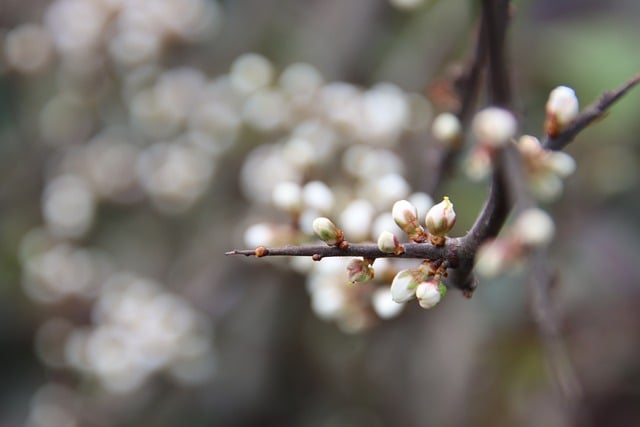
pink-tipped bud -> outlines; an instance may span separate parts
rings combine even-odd
[[[406,200],[401,200],[394,203],[392,210],[392,216],[397,225],[408,235],[411,240],[418,242],[424,241],[426,237],[424,230],[420,224],[419,225],[417,208],[412,204]]]
[[[507,110],[496,107],[489,107],[477,113],[474,118],[472,124],[472,129],[475,136],[480,143],[492,147],[499,147],[503,146],[515,136],[517,129],[517,123],[515,118],[512,113]]]
[[[398,238],[392,233],[388,231],[383,231],[379,236],[377,243],[378,248],[381,252],[388,253],[393,253],[398,255],[404,252],[404,248],[399,242]]]
[[[343,240],[343,233],[332,221],[325,217],[319,217],[314,220],[312,224],[312,228],[317,237],[329,245],[334,246],[340,244]]]
[[[416,287],[415,294],[421,307],[427,309],[431,308],[440,302],[441,299],[446,295],[447,289],[445,285],[438,280],[432,279],[421,283]]]
[[[415,290],[419,283],[415,272],[411,270],[402,270],[396,274],[392,282],[390,290],[392,299],[397,303],[404,303],[415,297]]]
[[[549,136],[554,137],[576,118],[579,112],[579,102],[574,90],[566,86],[558,86],[550,92],[546,105],[546,110],[545,131]]]
[[[456,221],[456,214],[453,208],[453,205],[446,195],[441,202],[433,206],[428,212],[426,216],[426,223],[427,229],[431,235],[439,237],[444,237],[453,227]],[[443,239],[435,239],[439,241]],[[443,240],[440,244],[444,244]]]
[[[355,258],[348,263],[347,267],[348,279],[351,284],[366,282],[374,278],[374,269],[367,260]]]

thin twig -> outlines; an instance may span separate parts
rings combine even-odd
[[[437,246],[427,243],[403,243],[404,252],[400,254],[386,253],[379,250],[376,244],[350,244],[344,249],[323,244],[319,245],[289,246],[274,248],[265,248],[261,247],[253,250],[237,250],[226,252],[226,255],[239,255],[260,257],[265,256],[302,256],[313,257],[317,260],[328,257],[360,257],[373,259],[378,258],[401,258],[438,260],[447,261],[449,266],[456,267],[459,263],[459,256],[460,238],[448,238],[444,246]]]
[[[487,57],[486,40],[486,17],[481,16],[479,27],[477,31],[473,56],[466,70],[453,84],[461,100],[456,116],[461,123],[464,134],[470,123],[480,91],[482,76]],[[435,194],[452,170],[462,151],[464,144],[453,146],[439,147],[431,152],[434,157],[438,157],[433,162],[431,177],[424,190],[429,194]]]
[[[545,149],[556,151],[561,150],[569,144],[579,133],[596,120],[604,115],[607,109],[610,107],[631,89],[640,82],[640,73],[639,73],[618,88],[604,93],[599,99],[584,109],[573,122],[569,127],[560,132],[560,134],[553,138],[547,137],[542,144]]]

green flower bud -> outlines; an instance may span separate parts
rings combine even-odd
[[[325,217],[319,217],[314,220],[312,224],[312,228],[317,237],[331,246],[337,245],[343,241],[343,234],[341,230],[336,227],[332,221]]]

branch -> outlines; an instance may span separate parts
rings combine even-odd
[[[507,67],[507,63],[505,51],[505,38],[509,15],[510,0],[482,0],[482,10],[483,16],[487,24],[486,41],[488,46],[490,99],[492,104],[505,108],[509,108],[511,103],[511,96],[510,79]]]
[[[545,149],[550,150],[557,151],[561,150],[569,144],[576,136],[580,132],[593,122],[604,115],[607,109],[610,107],[624,95],[640,82],[640,74],[639,73],[618,88],[604,93],[598,100],[587,107],[581,112],[571,125],[554,138],[547,137],[542,144]]]
[[[530,309],[545,351],[549,369],[564,403],[567,416],[579,421],[581,425],[586,425],[588,415],[586,406],[584,402],[582,388],[566,348],[559,326],[558,314],[553,305],[551,295],[551,291],[555,284],[556,277],[551,270],[548,259],[542,251],[537,251],[532,254],[527,290],[528,289]]]
[[[463,134],[468,127],[480,92],[480,86],[483,70],[486,63],[487,56],[486,41],[486,28],[487,24],[483,15],[480,20],[479,27],[476,36],[475,46],[472,58],[465,72],[454,81],[454,87],[461,101],[456,115],[462,126]],[[429,194],[435,194],[442,184],[444,180],[451,171],[459,156],[462,151],[464,144],[460,144],[456,146],[439,147],[433,150],[433,156],[437,158],[433,161],[434,165],[430,168],[433,171],[431,179],[425,185],[425,191]]]
[[[324,244],[320,245],[290,246],[275,248],[260,247],[254,250],[239,250],[229,251],[224,255],[238,255],[262,257],[267,256],[307,256],[317,260],[327,257],[360,257],[372,259],[381,258],[397,258],[438,260],[447,261],[449,266],[456,267],[459,263],[459,251],[461,238],[447,238],[445,246],[437,246],[427,243],[403,243],[404,253],[397,255],[393,253],[386,253],[379,250],[376,244],[350,244],[344,249]]]
[[[469,233],[463,238],[459,253],[462,260],[458,269],[452,272],[448,279],[447,284],[462,289],[466,296],[470,296],[477,286],[477,281],[473,275],[474,257],[480,245],[488,239],[495,237],[505,223],[512,204],[509,200],[508,193],[509,172],[511,168],[506,166],[515,160],[514,147],[508,146],[496,152],[495,161],[491,184],[487,200]],[[490,98],[494,104],[506,108],[511,104],[511,91],[505,58],[504,45],[508,18],[509,0],[482,0],[482,13],[485,29],[483,38],[488,56]]]

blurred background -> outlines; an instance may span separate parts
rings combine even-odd
[[[348,287],[343,260],[273,260],[223,256],[229,249],[311,241],[309,223],[318,214],[333,217],[352,241],[370,241],[390,225],[389,210],[395,199],[410,198],[422,213],[445,194],[452,198],[459,216],[452,235],[462,235],[470,226],[486,195],[486,182],[468,179],[463,158],[451,179],[433,195],[423,192],[430,175],[428,151],[436,142],[429,132],[433,116],[456,108],[456,99],[447,95],[447,85],[468,62],[472,52],[478,4],[467,0],[54,0],[2,0],[0,12],[0,426],[425,426],[561,426],[567,421],[528,308],[524,268],[510,269],[498,278],[483,280],[471,301],[454,290],[433,310],[391,302],[387,291],[391,276],[404,265],[377,261],[375,282]],[[577,162],[576,172],[546,197],[543,205],[556,219],[557,234],[548,254],[560,277],[552,297],[561,314],[563,332],[595,424],[623,427],[640,424],[640,291],[639,174],[640,93],[633,92],[616,104],[606,120],[589,128],[567,150]],[[560,83],[573,87],[584,106],[639,72],[640,3],[632,0],[515,1],[509,44],[516,105],[525,132],[540,136],[548,92]]]

